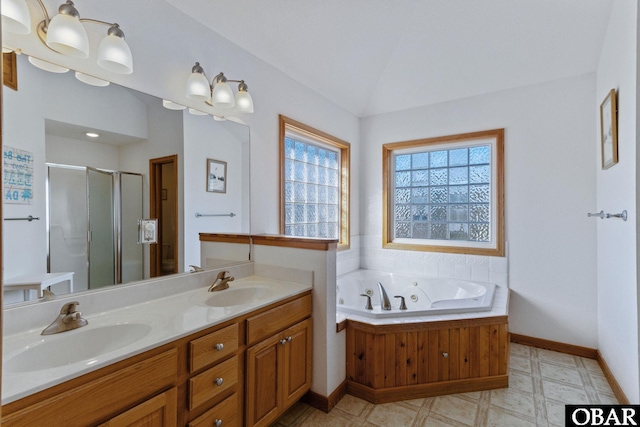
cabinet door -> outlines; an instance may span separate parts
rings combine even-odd
[[[175,427],[177,420],[177,393],[175,387],[161,394],[144,402],[101,425],[100,427]]]
[[[247,374],[246,401],[247,405],[246,426],[268,426],[279,417],[282,404],[282,398],[278,386],[278,367],[281,362],[281,348],[285,346],[281,345],[281,336],[274,336],[254,346],[247,350]]]
[[[311,319],[307,319],[295,325],[284,332],[286,343],[282,348],[284,358],[281,390],[284,400],[282,410],[286,409],[297,401],[310,389],[312,372],[312,326]]]

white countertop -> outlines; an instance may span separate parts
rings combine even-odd
[[[2,382],[2,404],[8,403],[55,385],[199,331],[266,306],[312,289],[311,285],[278,280],[257,276],[250,276],[230,282],[230,289],[257,285],[269,287],[270,291],[268,296],[246,304],[224,307],[212,307],[205,305],[203,301],[215,295],[208,292],[206,287],[188,291],[104,312],[82,316],[90,322],[87,326],[58,334],[45,336],[39,335],[44,327],[4,336],[3,341],[3,365],[8,366],[7,361],[14,357],[18,357],[26,350],[52,340],[72,338],[72,334],[87,333],[93,329],[118,323],[139,323],[151,326],[148,334],[132,343],[88,359],[77,362],[49,368],[39,369],[35,366],[25,372],[13,372],[9,369],[3,369]],[[46,359],[47,354],[41,356]]]

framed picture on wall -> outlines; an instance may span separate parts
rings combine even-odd
[[[616,93],[615,89],[611,89],[600,106],[601,128],[602,162],[602,170],[607,169],[619,162],[618,161],[617,126],[617,110]]]
[[[227,162],[218,160],[211,159],[207,159],[207,192],[226,193],[226,184],[227,166]]]

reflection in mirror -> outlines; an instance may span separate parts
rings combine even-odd
[[[201,116],[163,108],[161,99],[112,84],[105,87],[90,86],[77,80],[72,73],[56,74],[38,69],[29,63],[26,55],[17,55],[18,91],[3,86],[3,147],[5,172],[3,193],[4,303],[13,303],[42,297],[42,289],[49,287],[56,295],[135,281],[167,273],[188,271],[188,265],[200,263],[198,233],[249,233],[249,129],[237,123],[214,121],[211,116]],[[157,272],[151,270],[151,245],[138,243],[138,221],[155,212],[159,220],[158,233],[173,237],[162,240],[154,248],[160,255]],[[207,157],[228,163],[227,193],[207,193],[205,172]],[[150,182],[150,167],[154,159],[175,158],[175,171],[164,172],[165,179]],[[234,218],[197,218],[194,214],[222,211],[234,212]],[[11,220],[31,216],[40,220]],[[167,212],[161,208],[166,204],[174,207]],[[151,200],[161,210],[151,209]]]

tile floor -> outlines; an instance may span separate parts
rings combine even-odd
[[[275,423],[274,427],[381,427],[502,426],[507,427],[530,426],[559,427],[564,425],[564,404],[609,404],[618,403],[597,362],[593,360],[512,343],[510,353],[510,387],[505,389],[458,394],[375,405],[349,395],[345,396],[328,415],[303,403],[296,404]]]

